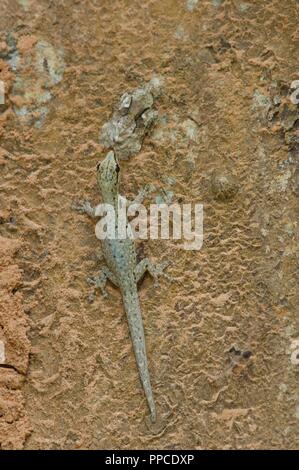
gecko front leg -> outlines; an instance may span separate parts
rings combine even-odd
[[[96,216],[96,208],[92,207],[91,203],[88,201],[83,201],[75,204],[73,204],[72,208],[82,214],[86,214],[93,218],[97,217]]]
[[[101,270],[97,276],[88,277],[87,280],[88,283],[101,290],[102,294],[105,298],[109,296],[108,295],[105,287],[108,279],[116,286],[118,287],[118,282],[115,275],[111,272],[107,266],[104,266]],[[83,201],[73,206],[74,209],[81,213],[87,213],[90,217],[95,218],[97,217],[96,212],[96,208],[92,207],[89,201]]]
[[[159,276],[163,276],[165,278],[170,281],[172,281],[172,278],[166,273],[164,273],[164,269],[169,266],[170,262],[166,261],[160,263],[156,265],[155,265],[147,258],[145,258],[139,262],[135,268],[134,272],[136,277],[136,282],[138,283],[143,277],[147,271],[148,271],[151,276],[152,276],[154,280],[154,284],[156,287],[159,285],[158,278]]]

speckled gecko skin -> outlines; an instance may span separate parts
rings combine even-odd
[[[162,275],[168,278],[170,277],[166,274],[162,271],[169,263],[161,263],[155,267],[146,257],[137,265],[136,253],[134,243],[131,238],[117,239],[107,239],[101,240],[103,254],[108,266],[103,268],[98,277],[89,278],[90,283],[101,289],[104,296],[108,296],[105,290],[105,284],[108,279],[121,290],[125,310],[128,322],[137,364],[141,381],[146,397],[150,411],[152,423],[156,421],[156,408],[151,385],[147,359],[145,340],[141,313],[137,288],[137,284],[142,278],[147,270],[151,274],[157,283],[157,276]],[[117,230],[117,224],[118,202],[121,197],[118,192],[120,169],[118,162],[113,151],[110,151],[102,162],[97,165],[97,181],[102,197],[102,202],[113,206],[116,214],[115,221]],[[87,202],[81,204],[81,210],[87,213],[91,216],[95,216],[95,209]],[[133,203],[141,203],[148,190],[142,190]]]

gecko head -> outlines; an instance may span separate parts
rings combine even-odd
[[[101,191],[117,191],[118,187],[120,168],[116,157],[114,151],[109,151],[104,160],[97,165],[97,181]]]

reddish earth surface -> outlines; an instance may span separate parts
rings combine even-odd
[[[0,106],[0,266],[0,449],[207,449],[299,448],[298,356],[299,352],[298,294],[298,190],[299,106],[291,100],[291,83],[299,78],[298,63],[299,34],[297,1],[169,0],[120,1],[104,0],[2,0],[0,23],[0,80],[4,83],[5,99]],[[161,92],[153,104],[158,117],[143,141],[140,151],[127,160],[122,160],[122,193],[132,199],[147,182],[156,184],[156,192],[147,200],[199,203],[204,205],[204,242],[200,251],[186,251],[174,240],[151,240],[138,242],[139,256],[171,261],[172,284],[162,280],[158,290],[147,276],[140,290],[150,369],[159,418],[154,426],[147,421],[148,411],[138,377],[128,329],[119,291],[109,284],[109,299],[97,294],[93,300],[86,278],[99,270],[101,251],[92,220],[72,210],[72,205],[83,198],[99,203],[94,166],[107,152],[99,139],[100,128],[110,119],[121,95],[148,83],[153,77],[160,82]]]

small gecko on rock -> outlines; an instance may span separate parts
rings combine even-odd
[[[121,239],[116,236],[114,240],[108,238],[101,240],[102,249],[107,266],[103,268],[98,276],[88,279],[89,283],[100,289],[106,297],[105,285],[108,279],[121,290],[124,306],[126,313],[140,377],[150,411],[152,423],[156,421],[156,407],[152,391],[148,366],[144,332],[138,294],[137,285],[147,271],[151,274],[157,285],[157,279],[160,274],[171,280],[170,276],[164,273],[163,269],[169,265],[167,261],[154,266],[147,257],[137,264],[137,258],[133,239],[129,237]],[[119,202],[122,197],[118,192],[120,172],[120,168],[114,152],[110,151],[102,162],[97,165],[97,181],[102,197],[103,203],[112,205],[115,212],[115,232],[117,235],[117,225]],[[91,216],[96,218],[96,209],[91,206],[89,202],[83,202],[77,208],[80,212],[84,212]],[[146,188],[139,193],[133,203],[140,204],[151,188]]]

